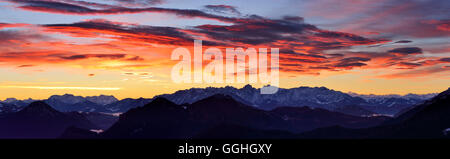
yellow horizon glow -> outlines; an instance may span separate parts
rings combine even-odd
[[[130,98],[151,98],[157,95],[164,94],[191,88],[220,87],[231,86],[240,88],[248,83],[221,83],[205,84],[187,83],[177,84],[172,82],[170,78],[170,66],[156,68],[122,71],[124,70],[106,70],[79,68],[45,68],[44,72],[22,71],[17,71],[16,69],[0,68],[0,74],[8,74],[8,76],[4,76],[0,82],[0,101],[9,98],[26,99],[30,98],[37,99],[46,99],[52,95],[70,94],[81,96],[112,95],[119,99]],[[294,88],[303,86],[314,87],[324,87],[345,93],[350,92],[361,94],[373,94],[377,95],[396,94],[402,95],[410,93],[418,94],[439,93],[450,87],[449,79],[449,75],[426,76],[415,78],[398,78],[394,79],[372,78],[377,75],[376,71],[366,70],[359,69],[340,73],[334,72],[321,72],[321,75],[298,75],[292,78],[290,74],[284,73],[280,74],[280,88]],[[260,88],[265,84],[252,84],[253,87]],[[93,77],[87,74],[95,74]]]
[[[0,86],[0,88],[19,88],[32,89],[36,89],[53,90],[99,90],[110,91],[115,90],[119,90],[122,88],[116,88],[98,87],[58,87],[40,86]]]

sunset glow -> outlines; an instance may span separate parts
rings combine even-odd
[[[0,72],[2,76],[0,83],[0,100],[12,97],[20,99],[30,98],[43,99],[55,94],[63,94],[68,93],[85,96],[102,94],[113,95],[120,99],[129,98],[148,97],[194,87],[223,87],[229,85],[241,88],[245,83],[232,84],[228,83],[211,84],[200,83],[190,83],[178,84],[171,82],[170,71],[177,61],[170,60],[171,51],[181,46],[193,50],[195,40],[203,40],[204,49],[211,47],[223,49],[240,47],[247,48],[280,48],[280,88],[290,88],[302,86],[325,87],[344,92],[353,92],[365,94],[381,94],[434,93],[446,90],[450,85],[450,26],[449,1],[442,0],[416,1],[383,0],[383,4],[368,0],[318,1],[280,1],[270,0],[263,2],[259,0],[204,1],[152,0],[144,1],[94,0],[89,2],[73,0],[0,0]],[[255,84],[256,88],[264,84]]]

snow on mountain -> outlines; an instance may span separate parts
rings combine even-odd
[[[86,101],[86,99],[81,96],[75,96],[71,94],[65,94],[63,95],[54,95],[50,97],[50,98],[46,100],[49,101],[56,101],[61,102],[67,104],[73,104],[80,103]]]
[[[301,87],[289,89],[284,89],[280,88],[278,92],[274,94],[261,94],[260,90],[249,85],[247,85],[240,89],[230,87],[214,88],[210,87],[202,89],[200,88],[195,88],[178,91],[172,94],[168,94],[160,95],[160,97],[164,97],[178,104],[191,103],[215,94],[221,94],[230,95],[240,102],[249,103],[254,106],[263,107],[271,105],[276,106],[303,106],[318,107],[325,106],[329,108],[336,107],[343,105],[351,105],[355,101],[361,101],[361,99],[352,97],[344,93],[328,89],[324,87]]]
[[[298,107],[307,106],[311,108],[322,108],[328,110],[354,115],[393,115],[410,108],[415,105],[419,104],[437,94],[429,94],[419,95],[415,94],[399,95],[364,95],[353,93],[345,93],[322,87],[302,87],[286,89],[280,88],[278,92],[274,94],[260,94],[260,88],[255,88],[250,85],[247,85],[242,88],[237,88],[229,86],[223,87],[194,88],[176,91],[175,93],[156,96],[153,99],[160,97],[164,97],[177,104],[191,104],[195,102],[217,94],[229,95],[241,103],[266,110],[270,110],[278,107],[287,106],[294,106]],[[113,96],[106,96],[106,95],[82,97],[68,94],[62,95],[54,95],[44,101],[57,110],[64,112],[72,111],[93,112],[120,113],[128,111],[129,109],[142,106],[152,101],[152,99],[140,98],[136,99],[127,98],[119,101]],[[2,102],[9,105],[8,111],[15,110],[19,110],[33,101],[32,99],[24,100],[19,100],[11,98]],[[19,107],[12,106],[10,105],[18,105]]]
[[[219,88],[208,87],[206,88],[194,88],[178,91],[172,94],[164,94],[157,97],[164,97],[177,104],[191,103],[206,98],[215,94],[223,94],[231,96],[236,100],[245,104],[268,110],[283,106],[307,106],[313,108],[321,108],[333,111],[337,111],[354,115],[361,115],[380,114],[393,115],[404,109],[420,103],[434,96],[434,94],[421,95],[409,94],[404,96],[396,95],[377,96],[375,95],[357,95],[353,93],[349,93],[349,94],[329,89],[325,87],[302,87],[286,89],[280,88],[278,92],[274,94],[261,94],[259,88],[254,88],[250,85],[247,85],[240,89],[228,86]]]
[[[138,99],[125,99],[120,101],[113,96],[104,95],[94,96],[87,96],[85,97],[81,96],[77,96],[70,94],[65,94],[63,95],[54,95],[43,101],[55,109],[62,112],[80,111],[83,112],[96,112],[117,113],[126,112],[128,109],[144,105],[151,101],[151,99],[146,99],[142,98]],[[9,98],[3,101],[0,101],[0,113],[4,114],[5,113],[16,112],[27,106],[31,103],[37,101],[31,98],[23,100],[19,100],[14,98]]]
[[[153,100],[149,99],[143,98],[134,99],[130,98],[128,98],[112,103],[108,104],[104,106],[106,110],[110,113],[119,113],[128,111],[129,109],[143,106],[149,103]]]
[[[79,96],[75,96],[71,94],[65,94],[63,95],[54,95],[50,97],[47,101],[57,101],[68,104],[75,104],[84,102],[88,101],[93,103],[101,105],[105,105],[113,103],[119,101],[113,96],[108,96],[104,95],[96,96],[89,96],[85,97]]]
[[[19,106],[14,104],[4,103],[0,103],[0,115],[2,114],[6,114],[19,111],[25,107],[23,106]]]
[[[91,96],[85,97],[79,96],[75,96],[71,94],[66,94],[62,95],[54,95],[44,101],[51,106],[59,111],[66,112],[73,111],[94,112],[109,112],[105,109],[105,105],[111,104],[117,102],[118,100],[113,96],[99,95],[101,96]]]
[[[30,98],[25,100],[18,100],[14,98],[7,98],[6,100],[2,101],[0,101],[0,114],[5,114],[19,111],[30,104],[31,103],[35,101],[37,101]]]
[[[110,104],[118,101],[118,99],[113,96],[99,95],[101,96],[88,96],[84,98],[89,101],[97,104],[104,105]]]
[[[409,100],[414,99],[423,100],[427,100],[432,98],[438,94],[438,93],[420,94],[409,94],[403,95],[391,94],[385,95],[363,94],[359,94],[351,92],[348,93],[348,94],[354,97],[360,97],[366,100],[376,100],[394,98],[399,98]]]
[[[31,103],[36,101],[38,100],[31,99],[31,98],[23,100],[19,100],[15,98],[7,98],[7,99],[3,101],[3,103],[15,105],[20,107],[24,107],[29,105]]]
[[[403,104],[404,105],[410,105],[419,104],[424,101],[432,98],[437,95],[437,93],[423,94],[414,94],[398,95],[394,94],[388,95],[374,95],[372,94],[368,95],[352,93],[351,92],[348,94],[354,97],[359,97],[363,99],[367,102],[371,104],[384,105],[388,107],[390,107]]]
[[[16,98],[8,98],[2,102],[9,103],[10,103],[18,101]]]

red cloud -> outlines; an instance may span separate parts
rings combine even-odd
[[[397,73],[387,74],[381,75],[376,77],[382,78],[386,78],[390,79],[395,78],[409,78],[424,77],[428,76],[432,74],[440,74],[445,76],[446,74],[447,76],[450,71],[450,68],[448,67],[426,67],[428,68],[415,69]]]
[[[0,29],[7,28],[9,28],[22,27],[27,26],[31,24],[17,23],[0,23]]]

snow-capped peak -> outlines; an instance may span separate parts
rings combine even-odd
[[[88,97],[77,96],[70,94],[66,94],[62,95],[55,95],[51,96],[48,100],[55,100],[68,104],[75,104],[85,102],[87,101],[92,102],[101,105],[105,105],[113,103],[119,101],[113,96],[108,96],[104,95],[96,96],[86,96]]]
[[[89,96],[85,98],[88,100],[88,101],[102,105],[105,105],[113,103],[118,101],[118,99],[113,96],[99,95],[101,96]]]

